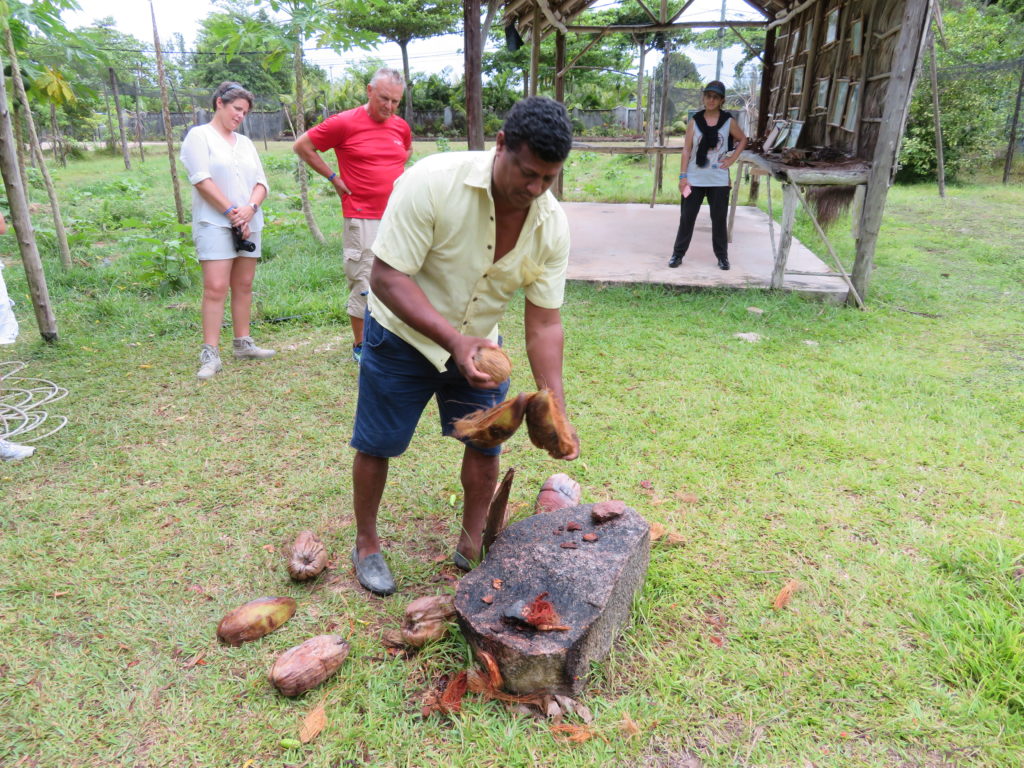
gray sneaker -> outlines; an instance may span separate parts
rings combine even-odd
[[[275,350],[257,347],[250,335],[245,337],[237,338],[233,339],[233,354],[235,358],[242,359],[266,359],[275,355]]]
[[[210,379],[217,373],[222,370],[222,364],[218,349],[211,345],[203,344],[200,355],[200,367],[197,376],[201,380],[206,380]]]

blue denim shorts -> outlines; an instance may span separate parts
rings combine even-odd
[[[362,354],[360,362],[358,398],[351,446],[366,454],[386,458],[399,456],[407,449],[423,411],[432,395],[437,398],[442,434],[451,437],[454,421],[475,411],[492,407],[505,400],[510,384],[507,380],[494,389],[478,389],[471,386],[450,359],[444,372],[440,372],[416,349],[396,335],[382,327],[367,311],[364,325]],[[489,450],[473,447],[481,453],[494,456],[501,453],[501,445]]]

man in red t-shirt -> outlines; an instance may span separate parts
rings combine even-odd
[[[344,249],[345,271],[349,287],[347,308],[353,332],[353,358],[358,364],[362,349],[363,322],[370,271],[374,256],[370,250],[395,181],[401,174],[411,154],[411,129],[396,113],[404,91],[404,80],[401,73],[394,69],[382,68],[375,73],[367,87],[368,100],[366,104],[334,115],[306,132],[294,143],[293,150],[316,172],[333,184],[341,200],[344,219]],[[335,150],[339,169],[335,173],[318,153]]]

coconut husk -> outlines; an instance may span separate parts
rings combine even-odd
[[[535,503],[535,513],[551,512],[565,507],[574,506],[580,503],[581,497],[581,489],[580,484],[564,473],[557,473],[548,477],[541,488]]]
[[[401,630],[402,639],[406,645],[418,648],[429,642],[436,641],[445,635],[448,629],[448,621],[455,613],[454,598],[450,595],[420,597],[414,600],[407,606]]]
[[[292,547],[291,554],[288,565],[288,571],[291,578],[297,581],[305,581],[315,578],[325,569],[328,559],[327,552],[322,541],[311,530],[304,530],[297,537]]]
[[[515,473],[514,468],[509,468],[500,484],[497,488],[490,504],[482,540],[482,545],[485,550],[489,549],[497,536],[507,527],[511,511],[508,502],[511,488]]]
[[[288,597],[263,597],[249,602],[228,613],[220,622],[217,629],[217,637],[223,643],[235,646],[258,639],[274,631],[286,622],[294,615],[297,605],[295,599]]]
[[[496,387],[508,379],[511,373],[511,361],[505,352],[501,348],[480,347],[473,359],[473,363],[476,368],[490,377]]]
[[[531,396],[521,393],[514,398],[499,404],[489,409],[482,409],[455,421],[454,426],[454,437],[466,440],[478,448],[489,449],[502,444],[512,436],[522,423]]]
[[[560,459],[574,453],[578,445],[578,438],[550,389],[544,388],[530,397],[526,410],[526,420],[531,442],[537,447],[547,451],[552,458]]]
[[[829,185],[827,186],[811,186],[806,189],[807,202],[813,209],[821,227],[826,230],[844,213],[848,210],[854,198],[856,189],[854,186],[843,186]]]
[[[314,637],[284,652],[274,663],[269,674],[270,681],[283,695],[291,697],[300,695],[322,683],[336,671],[349,653],[349,644],[340,635],[326,634]]]

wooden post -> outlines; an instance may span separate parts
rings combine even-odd
[[[12,116],[8,108],[5,79],[0,76],[0,172],[2,176],[17,240],[38,325],[42,338],[48,342],[55,342],[58,338],[56,319],[51,306],[45,277],[30,219],[27,195],[18,166],[12,123]],[[3,61],[0,55],[0,72],[3,72]]]
[[[564,103],[564,74],[566,54],[566,35],[558,29],[555,39],[555,64],[554,97],[559,103]],[[563,199],[564,183],[564,171],[560,170],[555,186],[554,194],[559,199]]]
[[[466,112],[468,149],[473,150],[483,150],[485,146],[482,116],[482,47],[480,27],[480,0],[468,0],[463,3],[464,13],[464,63],[466,90]]]
[[[122,111],[121,107],[116,75],[113,67],[108,67],[108,70],[117,118],[120,140],[124,163],[127,170],[131,170],[131,164]]]
[[[161,98],[163,123],[170,167],[170,173],[178,224],[184,224],[185,220],[175,160],[173,133],[170,116],[163,60],[153,5],[153,0],[149,0],[153,29],[154,45]]]
[[[639,60],[637,80],[636,101],[636,132],[639,137],[643,132],[643,83],[646,48],[645,41],[641,39],[638,45],[639,51]]]
[[[941,125],[941,115],[938,90],[935,41],[933,35],[929,33],[930,41],[930,71],[933,107],[937,164],[937,178],[940,197],[945,198],[945,177],[942,130]]]
[[[761,88],[758,110],[758,119],[756,131],[754,135],[755,138],[764,138],[767,134],[767,127],[769,118],[770,92],[772,80],[774,76],[775,37],[776,38],[775,28],[771,28],[767,31],[765,39],[764,59]]]
[[[795,185],[790,182],[783,182],[782,186],[783,194],[783,211],[779,244],[772,273],[770,287],[774,289],[782,289],[784,281],[785,269],[792,241],[796,210],[799,204],[799,196]]]
[[[727,229],[727,242],[732,244],[732,236],[737,205],[743,170],[745,163],[741,158],[735,164],[736,171],[735,182],[732,186],[730,206]]]
[[[1021,75],[1018,87],[1015,109],[1011,125],[1010,136],[1004,168],[1002,183],[1006,186],[1010,176],[1016,144],[1018,126],[1022,103],[1022,97],[1024,97],[1024,56],[1021,57],[1022,65]]]
[[[813,77],[817,48],[813,40],[804,42],[809,46],[804,71],[804,82],[800,105],[800,111],[801,119],[806,120],[809,113],[810,102],[812,94],[815,90]],[[818,2],[815,6],[812,25],[812,34],[816,39],[819,35],[824,16],[826,2]]]
[[[530,66],[529,89],[529,96],[536,96],[538,92],[539,69],[539,65],[541,41],[540,29],[543,18],[543,16],[539,3],[534,5],[533,19],[531,29],[531,47]]]
[[[925,26],[930,17],[932,0],[907,0],[902,16],[899,35],[885,95],[877,141],[869,175],[865,200],[860,226],[861,236],[857,243],[856,256],[851,276],[853,285],[862,299],[867,299],[867,289],[873,267],[873,258],[881,225],[888,188],[892,180],[898,150],[908,113],[919,59],[924,41]]]

